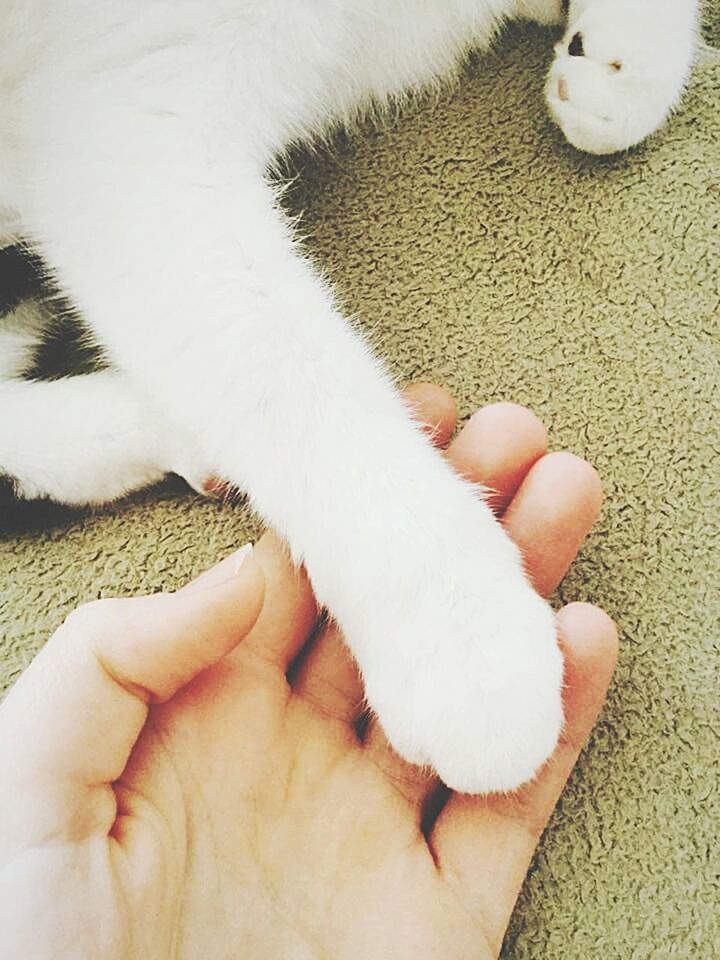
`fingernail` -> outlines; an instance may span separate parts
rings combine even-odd
[[[187,592],[199,589],[218,586],[236,577],[253,552],[253,545],[251,541],[239,549],[189,583],[182,589]]]

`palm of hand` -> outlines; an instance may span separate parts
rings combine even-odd
[[[0,845],[0,863],[13,891],[26,881],[30,918],[12,916],[3,929],[15,929],[20,956],[111,958],[225,957],[262,958],[447,957],[490,958],[496,956],[522,880],[542,830],[602,703],[614,660],[614,630],[602,613],[584,605],[569,606],[558,617],[566,658],[566,738],[537,781],[512,797],[473,798],[449,794],[431,775],[405,764],[390,750],[375,723],[358,736],[363,687],[334,628],[315,630],[317,611],[307,580],[291,566],[277,538],[267,534],[253,552],[264,575],[264,600],[259,618],[246,637],[262,600],[262,579],[254,562],[229,576],[227,561],[175,595],[101,602],[62,629],[36,661],[61,662],[69,677],[110,688],[96,724],[67,732],[58,724],[57,743],[34,742],[23,697],[35,706],[35,724],[43,725],[36,692],[24,677],[7,700],[0,755],[11,741],[29,766],[48,775],[38,810],[29,802],[11,829],[18,842]],[[448,452],[453,464],[473,479],[484,481],[511,501],[503,522],[524,550],[529,570],[543,593],[555,588],[599,508],[596,478],[586,465],[566,455],[543,456],[545,440],[532,416],[515,408],[495,407],[478,414]],[[454,415],[435,408],[440,397],[422,391],[414,398],[442,441],[452,431]],[[237,594],[248,566],[255,581],[256,606]],[[60,644],[63,629],[96,647],[88,667],[86,647]],[[10,809],[7,791],[0,788],[0,816]],[[69,748],[73,748],[50,777],[57,754]],[[52,889],[52,914],[42,907]]]
[[[181,956],[305,957],[432,956],[492,957],[481,926],[449,881],[439,873],[420,828],[418,806],[358,743],[352,723],[326,715],[304,698],[290,694],[282,669],[240,649],[225,663],[213,669],[169,705],[154,709],[136,760],[123,778],[123,808],[141,821],[129,829],[117,873],[126,872],[115,910],[130,910],[120,924],[141,922],[145,928],[138,935],[150,956],[174,956],[169,946],[182,942]],[[161,851],[149,876],[144,865],[151,847]],[[178,792],[185,799],[181,814],[177,804]],[[120,839],[125,828],[121,820],[117,834]]]

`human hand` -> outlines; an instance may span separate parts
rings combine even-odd
[[[266,534],[239,568],[236,554],[176,594],[98,602],[79,609],[53,637],[0,708],[0,925],[8,956],[28,958],[260,958],[487,958],[495,957],[535,846],[601,706],[614,664],[617,637],[608,617],[594,607],[576,603],[559,612],[558,625],[566,663],[566,736],[537,780],[513,796],[472,797],[448,794],[432,775],[398,760],[375,724],[363,725],[362,686],[349,656],[331,625],[316,631],[317,611],[309,585],[272,534]],[[447,452],[456,469],[496,490],[505,525],[525,554],[529,571],[541,593],[550,593],[563,575],[598,512],[600,498],[598,480],[588,465],[566,454],[545,455],[545,432],[531,413],[499,404],[477,413]],[[408,393],[441,445],[454,427],[454,409],[438,388],[416,387]]]

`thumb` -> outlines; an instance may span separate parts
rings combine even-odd
[[[112,783],[120,776],[145,723],[150,703],[168,700],[193,677],[222,658],[251,630],[262,608],[265,579],[249,544],[187,588],[176,593],[93,602],[76,610],[55,633],[0,706],[0,768],[5,773],[0,781],[0,864],[20,848],[56,840],[79,840],[112,829],[116,812]]]

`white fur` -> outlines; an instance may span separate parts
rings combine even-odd
[[[34,351],[41,341],[43,333],[43,324],[42,319],[32,305],[20,304],[2,319],[0,329],[0,386],[3,380],[19,377],[26,372],[31,362]],[[4,407],[0,404],[0,417],[5,415]],[[7,473],[4,459],[0,459],[0,463]],[[7,448],[0,446],[4,457]]]
[[[297,560],[304,560],[318,596],[339,620],[364,674],[368,696],[395,747],[408,759],[433,765],[451,787],[472,791],[513,788],[536,772],[556,743],[561,726],[561,662],[551,613],[526,582],[519,557],[477,492],[456,477],[421,435],[380,365],[340,313],[326,284],[299,251],[264,174],[293,140],[310,138],[376,102],[434,83],[454,71],[468,47],[486,44],[506,16],[531,16],[544,23],[561,22],[560,0],[179,0],[173,3],[132,0],[0,0],[0,21],[8,49],[1,61],[0,184],[6,209],[17,213],[120,372],[84,384],[9,386],[0,400],[1,417],[18,423],[0,434],[0,465],[21,477],[24,490],[89,501],[115,495],[174,466],[172,445],[184,436],[185,474],[217,473],[249,492],[256,507],[287,539]],[[64,481],[73,461],[26,445],[33,390],[79,402],[82,389],[90,394],[76,460],[85,477]],[[564,106],[556,109],[562,128],[586,149],[598,149],[595,102],[584,91],[570,120]],[[652,103],[652,120],[625,124],[628,140],[606,140],[614,150],[660,123],[680,91],[691,53],[683,47],[684,65]],[[637,20],[629,16],[621,53],[640,77],[658,75],[652,46],[632,34],[646,5],[640,0]],[[596,59],[609,56],[603,11],[619,16],[615,0],[576,1],[570,14],[598,33]],[[591,71],[617,115],[635,110],[626,89]],[[695,14],[693,0],[672,0],[684,13],[691,33]],[[577,70],[560,50],[555,69]]]
[[[134,391],[126,389],[124,375],[114,370],[47,382],[25,382],[20,380],[0,382],[0,448],[3,452],[3,469],[13,478],[17,494],[26,498],[49,497],[67,504],[94,504],[105,503],[158,481],[180,460],[173,453],[179,442],[174,430],[170,435],[156,428],[157,418],[148,423],[147,408]]]
[[[608,154],[623,150],[638,143],[659,127],[679,100],[690,70],[697,38],[697,4],[686,0],[576,0],[572,5],[570,22],[562,40],[556,46],[556,57],[548,78],[546,94],[550,112],[573,146],[593,154]],[[569,43],[577,32],[583,37],[584,56],[569,55]],[[560,99],[559,88],[562,82],[568,100]]]

